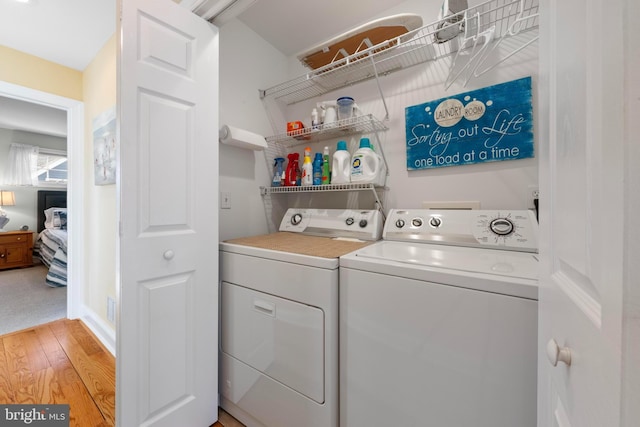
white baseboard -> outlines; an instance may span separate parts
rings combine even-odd
[[[86,306],[84,306],[82,311],[83,313],[81,319],[86,325],[96,336],[107,349],[115,358],[116,355],[116,336],[114,328],[103,320],[92,310]]]

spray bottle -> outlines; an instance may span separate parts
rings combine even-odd
[[[272,180],[272,187],[278,187],[284,184],[286,177],[285,175],[284,164],[285,159],[281,157],[278,157],[274,159],[273,175]]]
[[[330,161],[329,158],[329,147],[325,145],[322,160],[322,183],[323,185],[327,185],[331,183]]]
[[[323,120],[323,128],[329,128],[335,126],[337,119],[337,103],[336,99],[331,101],[323,101],[317,103],[317,108],[320,109]]]
[[[297,178],[299,174],[300,169],[298,164],[299,158],[299,153],[291,153],[287,155],[288,159],[288,163],[287,168],[285,174],[285,181],[284,186],[294,186],[299,185]]]

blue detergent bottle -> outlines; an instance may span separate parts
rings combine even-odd
[[[322,153],[316,153],[313,162],[313,185],[321,185],[322,183],[322,176],[323,160]]]

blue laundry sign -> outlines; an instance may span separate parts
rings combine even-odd
[[[509,82],[405,108],[407,166],[407,170],[416,170],[468,164],[528,158],[534,157],[533,118],[532,109],[531,76]]]

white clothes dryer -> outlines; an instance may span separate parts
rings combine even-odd
[[[340,426],[357,427],[396,425],[406,427],[536,427],[537,319],[537,221],[530,211],[475,211],[391,210],[385,224],[382,241],[340,258]]]
[[[363,247],[380,238],[382,231],[381,213],[377,211],[289,209],[281,222],[280,232],[231,240],[220,244],[221,304],[220,391],[222,408],[249,427],[337,427],[339,422],[338,326],[339,256]]]

